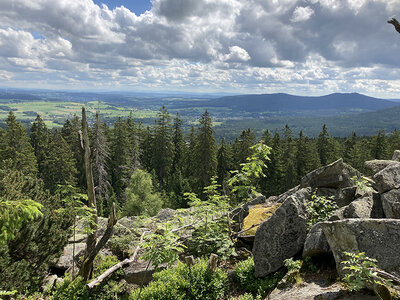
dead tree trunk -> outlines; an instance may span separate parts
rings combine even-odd
[[[88,206],[93,210],[92,221],[89,225],[91,230],[88,234],[86,244],[86,251],[82,265],[79,273],[86,282],[90,277],[93,266],[93,262],[97,254],[106,243],[113,233],[113,228],[117,221],[115,206],[113,202],[112,210],[109,217],[106,231],[100,241],[96,244],[97,238],[97,233],[98,219],[96,205],[95,190],[92,169],[91,156],[89,144],[88,129],[88,124],[87,124],[85,108],[83,106],[82,111],[82,132],[80,132],[81,138],[81,143],[84,154],[84,165],[86,182],[87,186]]]

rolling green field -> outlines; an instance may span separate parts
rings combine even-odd
[[[76,115],[80,116],[82,107],[85,106],[89,119],[93,119],[97,111],[99,111],[103,119],[114,119],[118,117],[127,117],[132,113],[133,117],[138,120],[142,119],[155,118],[158,111],[147,109],[137,109],[125,107],[119,107],[98,101],[91,101],[84,104],[76,102],[43,100],[37,101],[29,101],[1,100],[0,102],[3,107],[0,110],[0,119],[4,121],[11,109],[19,120],[25,123],[33,121],[38,113],[50,128],[59,127],[68,119]]]

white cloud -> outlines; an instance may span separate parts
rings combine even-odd
[[[364,88],[363,81],[375,86],[390,74],[391,83],[400,79],[400,72],[390,72],[400,67],[400,36],[385,20],[395,14],[399,0],[245,0],[152,0],[153,8],[139,16],[122,6],[111,10],[106,6],[99,7],[90,0],[14,0],[0,2],[0,61],[2,68],[0,85],[14,85],[39,82],[46,85],[89,86],[106,85],[124,87],[220,89],[259,90],[281,89],[312,91],[340,88]],[[349,72],[363,68],[375,71],[371,72]]]
[[[296,7],[293,13],[291,20],[293,22],[302,22],[308,20],[314,14],[314,10],[308,6],[305,7],[299,6],[297,7]]]

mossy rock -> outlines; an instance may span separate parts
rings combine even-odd
[[[277,203],[272,205],[264,203],[260,204],[249,207],[249,214],[245,217],[243,226],[243,230],[249,229],[250,227],[251,229],[243,233],[244,236],[254,236],[257,230],[258,226],[256,226],[252,228],[251,227],[253,226],[261,223],[268,219],[281,205],[281,203]]]

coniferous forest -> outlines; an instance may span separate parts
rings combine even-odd
[[[400,148],[400,134],[397,130],[387,133],[380,131],[377,136],[363,137],[354,132],[348,138],[335,138],[329,134],[329,130],[323,123],[318,138],[309,138],[301,132],[295,137],[289,126],[278,128],[273,132],[266,130],[261,137],[254,134],[251,129],[246,129],[233,141],[215,140],[212,117],[206,110],[199,118],[197,123],[186,136],[182,131],[182,121],[178,115],[171,115],[162,107],[153,126],[145,127],[131,117],[118,119],[111,127],[102,122],[100,112],[88,129],[90,156],[96,203],[96,217],[107,217],[115,213],[118,218],[141,220],[157,215],[162,209],[199,209],[198,216],[206,221],[200,227],[196,227],[188,244],[184,246],[177,242],[174,229],[167,234],[169,225],[163,225],[162,240],[147,240],[143,247],[148,250],[143,257],[160,263],[176,261],[179,254],[188,251],[198,257],[214,252],[228,260],[237,255],[228,231],[231,226],[214,217],[223,211],[228,211],[258,194],[269,196],[281,194],[299,184],[301,178],[310,171],[333,162],[339,158],[359,171],[368,174],[363,162],[374,159],[390,159],[394,150]],[[43,278],[54,269],[54,264],[71,237],[75,236],[76,220],[91,220],[93,213],[88,195],[82,135],[83,122],[80,116],[67,120],[61,129],[49,129],[39,115],[28,129],[23,126],[11,111],[6,120],[6,128],[0,130],[0,188],[1,192],[0,287],[4,295],[39,295],[43,292]],[[95,291],[87,291],[85,284],[119,261],[114,255],[115,260],[106,258],[84,281],[72,273],[71,278],[47,291],[47,296],[56,299],[113,299],[117,297],[128,297],[129,293],[117,283],[118,272]],[[123,238],[111,241],[123,250],[133,246]],[[203,299],[220,299],[226,295],[222,287],[217,289],[222,296]],[[218,273],[214,273],[223,284],[226,275]],[[136,300],[137,292],[134,288],[129,297]],[[106,287],[116,291],[103,294]],[[277,278],[279,274],[269,278],[269,284]],[[156,248],[163,249],[164,253],[157,253]],[[193,247],[193,242],[204,247]],[[208,222],[206,215],[213,216]],[[147,300],[145,288],[143,296]],[[197,267],[202,268],[203,261]],[[181,220],[179,224],[187,224]]]

